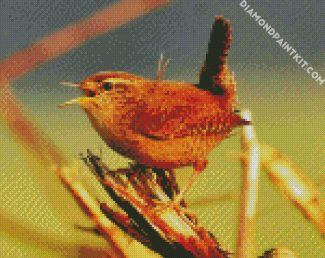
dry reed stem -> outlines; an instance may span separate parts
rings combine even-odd
[[[70,252],[75,252],[76,249],[86,248],[90,251],[97,251],[98,246],[86,246],[81,243],[78,244],[74,241],[69,241],[72,239],[63,239],[49,232],[45,232],[34,227],[30,227],[30,225],[24,221],[1,209],[0,214],[0,219],[1,237],[6,238],[5,235],[22,244],[26,246],[31,246],[38,249],[44,250],[44,253],[48,251],[57,253],[59,249],[61,255],[72,253]],[[1,248],[0,255],[3,250]]]
[[[136,257],[141,258],[144,254],[148,257],[154,258],[159,256],[140,244],[132,241],[132,245],[129,237],[123,232],[106,217],[101,210],[99,203],[93,198],[90,195],[84,186],[75,177],[77,167],[63,167],[62,169],[58,169],[57,172],[58,175],[66,187],[71,193],[78,203],[94,222],[97,228],[101,234],[107,241],[110,247],[107,251],[110,257]],[[137,249],[137,253],[133,252]]]
[[[319,192],[313,184],[302,172],[298,167],[285,156],[270,146],[259,144],[254,128],[250,125],[243,128],[242,133],[242,151],[241,158],[243,170],[242,191],[241,195],[240,220],[237,247],[237,257],[248,258],[257,256],[256,234],[256,209],[258,197],[258,175],[260,166],[267,171],[272,180],[289,198],[297,207],[321,229],[321,233],[324,226],[324,204]],[[276,248],[264,253],[263,258],[295,258],[296,256],[292,251],[285,249],[280,249]],[[242,117],[246,120],[251,121],[251,115],[249,111],[242,111]]]
[[[240,214],[239,229],[237,243],[237,257],[244,258],[248,258],[257,257],[256,232],[256,210],[258,198],[258,189],[259,167],[259,145],[257,141],[255,131],[252,125],[249,125],[242,128],[242,137],[241,141],[242,145],[242,171],[243,169],[242,180]],[[246,121],[251,121],[251,113],[247,110],[242,112],[242,116]]]
[[[309,220],[315,224],[321,234],[325,234],[325,204],[324,199],[315,184],[306,176],[304,174],[299,167],[295,164],[286,156],[271,146],[265,145],[261,145],[261,167],[266,170],[273,183],[285,194],[288,198],[306,217]]]
[[[122,232],[116,227],[104,216],[100,210],[98,203],[89,195],[87,191],[80,182],[73,178],[73,174],[75,174],[75,168],[62,167],[56,171],[58,175],[66,187],[72,194],[79,204],[83,209],[91,218],[93,220],[103,236],[107,239],[110,246],[108,250],[108,254],[112,257],[127,257],[122,248],[119,247],[119,242],[121,242],[121,236]]]
[[[146,246],[166,257],[219,257],[221,258],[228,257],[228,253],[222,250],[215,238],[201,227],[197,226],[196,221],[185,207],[179,207],[171,204],[171,200],[165,190],[164,186],[159,183],[160,182],[153,171],[141,166],[131,166],[127,174],[124,169],[122,175],[117,171],[110,171],[108,167],[99,158],[88,151],[87,157],[83,158],[88,167],[97,177],[104,188],[110,196],[120,207],[124,212],[122,213],[114,211],[105,204],[101,204],[102,211],[123,230]],[[172,186],[171,182],[167,178],[167,185]]]
[[[89,17],[60,29],[53,33],[40,39],[25,49],[19,51],[8,57],[0,62],[0,87],[4,85],[4,83],[15,80],[43,63],[53,59],[79,46],[89,40],[106,32],[111,31],[137,18],[169,3],[169,0],[158,0],[154,1],[148,0],[121,0],[101,10],[94,13]]]

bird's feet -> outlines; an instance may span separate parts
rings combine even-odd
[[[177,195],[174,199],[162,200],[155,199],[153,200],[154,206],[154,210],[159,213],[161,213],[165,210],[168,209],[172,209],[177,210],[186,209],[186,206],[184,200],[179,200],[178,196]]]
[[[154,209],[153,207],[154,212],[159,214],[160,215],[161,215],[168,210],[174,210],[177,214],[185,216],[193,223],[196,224],[197,219],[193,212],[188,209],[186,204],[182,196],[178,195],[173,199],[168,201],[154,200]]]

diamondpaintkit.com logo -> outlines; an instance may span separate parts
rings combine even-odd
[[[323,85],[325,81],[320,75],[317,71],[315,71],[313,67],[306,61],[304,59],[288,42],[284,40],[278,32],[264,19],[248,4],[246,0],[241,0],[240,5],[246,13],[250,15],[250,17],[254,19],[258,24],[260,26],[266,31],[268,35],[272,37],[280,47],[288,53],[296,63],[314,79],[319,85]]]

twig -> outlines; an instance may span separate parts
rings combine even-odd
[[[258,198],[258,188],[259,166],[259,145],[256,138],[255,131],[252,125],[249,125],[242,128],[242,166],[243,170],[242,179],[242,189],[241,196],[240,215],[239,228],[237,244],[237,257],[244,258],[251,258],[257,256],[256,243],[256,210]],[[247,121],[251,121],[251,115],[249,111],[242,111],[242,117]]]

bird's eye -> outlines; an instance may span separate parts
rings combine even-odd
[[[113,86],[111,82],[104,82],[102,85],[103,89],[106,91],[107,91],[111,90]]]

